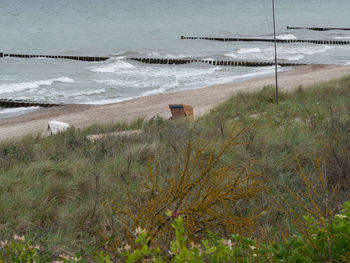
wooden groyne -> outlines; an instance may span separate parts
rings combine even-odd
[[[190,40],[208,40],[212,41],[233,42],[273,42],[276,40],[269,38],[244,38],[246,37],[238,38],[229,38],[207,37],[189,37],[181,36],[181,39]],[[339,45],[350,45],[350,41],[336,40],[316,40],[294,39],[276,39],[277,44],[278,43],[307,43],[318,44]]]
[[[46,108],[51,107],[62,106],[66,104],[59,104],[40,102],[36,102],[21,100],[2,99],[0,99],[0,107],[6,108],[25,107],[41,107]]]
[[[176,65],[194,63],[204,63],[213,65],[228,66],[237,66],[254,67],[258,67],[271,66],[275,64],[273,62],[259,61],[227,61],[199,59],[175,59],[153,58],[140,58],[130,57],[125,59],[136,61],[143,63],[152,64],[174,64]],[[37,55],[15,54],[8,54],[0,53],[0,57],[7,57],[30,58],[35,58],[42,57],[46,58],[63,59],[68,59],[84,61],[104,61],[109,59],[112,57],[93,57],[71,56],[61,56]],[[285,66],[289,67],[294,66],[302,66],[307,64],[293,63],[285,63],[281,62],[277,64],[282,67]]]
[[[45,58],[62,59],[66,59],[82,61],[88,61],[90,62],[103,61],[107,60],[111,57],[101,57],[83,56],[65,56],[47,55],[37,55],[19,54],[12,54],[0,53],[0,57],[8,57],[27,58]]]
[[[341,28],[324,27],[299,27],[291,26],[287,26],[287,29],[290,30],[306,30],[321,31],[338,30],[342,30],[349,31],[350,29],[350,28],[343,28],[339,27]]]
[[[225,61],[215,60],[211,60],[183,59],[173,59],[151,58],[127,58],[127,59],[144,63],[151,64],[179,64],[200,63],[204,63],[212,65],[227,66],[237,66],[254,67],[258,67],[273,66],[274,64],[273,62],[257,61]],[[307,64],[295,63],[284,63],[282,62],[277,64],[280,66],[284,67],[303,66]]]

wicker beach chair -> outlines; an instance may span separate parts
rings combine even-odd
[[[189,105],[179,104],[169,104],[169,108],[171,112],[172,116],[171,119],[173,120],[185,117],[188,118],[193,119],[193,107]]]

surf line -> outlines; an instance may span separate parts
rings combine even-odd
[[[340,28],[324,27],[301,27],[291,26],[287,26],[287,30],[304,30],[321,31],[338,30],[342,30],[349,31],[350,29],[350,28]]]
[[[275,64],[273,62],[265,61],[239,61],[225,60],[221,61],[215,60],[207,60],[203,59],[199,60],[195,59],[175,59],[153,58],[146,58],[128,57],[127,60],[137,61],[142,63],[153,64],[173,64],[177,65],[193,63],[204,63],[213,65],[228,66],[235,66],[256,67],[260,67],[271,66]],[[40,55],[13,54],[8,54],[0,53],[0,57],[7,57],[30,58],[39,58],[37,57],[60,59],[68,59],[84,61],[104,61],[114,57],[92,57],[70,56],[62,56]],[[281,62],[277,65],[284,67],[303,66],[308,64],[296,63],[285,63]]]
[[[275,42],[275,40],[270,38],[248,38],[244,37],[240,38],[237,37],[233,38],[211,37],[191,37],[181,36],[181,39],[186,40],[207,40],[212,41],[233,42]],[[350,41],[334,40],[323,40],[301,39],[276,39],[277,44],[278,43],[307,43],[318,44],[339,45],[350,45]]]

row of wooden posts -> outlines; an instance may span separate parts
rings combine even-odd
[[[344,28],[340,27],[336,28],[330,27],[301,27],[291,26],[287,26],[287,29],[290,30],[305,30],[322,31],[338,30],[342,30],[349,31],[350,29],[350,28]]]
[[[41,102],[34,102],[22,100],[1,99],[0,99],[0,107],[8,108],[19,107],[43,107],[45,108],[59,106],[63,106],[64,104],[49,103]]]
[[[213,65],[228,66],[236,66],[257,67],[271,66],[275,64],[273,62],[259,61],[243,61],[221,60],[216,60],[194,59],[175,59],[153,58],[138,58],[130,57],[129,60],[137,61],[142,63],[153,64],[175,64],[175,65],[179,64],[200,63],[204,63]],[[31,58],[42,57],[47,58],[68,59],[84,61],[103,61],[108,59],[111,57],[95,57],[73,56],[62,56],[40,55],[36,55],[14,54],[6,54],[0,53],[0,56],[7,57]],[[307,64],[295,63],[286,63],[280,62],[278,66],[289,66],[287,67],[296,66],[301,66]]]
[[[144,63],[151,64],[177,64],[200,63],[204,63],[212,65],[227,66],[237,66],[254,67],[258,67],[273,66],[274,64],[273,62],[259,61],[243,61],[221,60],[205,60],[199,59],[201,60],[195,59],[173,59],[151,58],[128,58],[128,59]],[[307,64],[297,63],[284,63],[282,62],[277,64],[280,66],[288,67],[297,66],[303,66]]]
[[[211,37],[195,37],[181,36],[181,39],[188,40],[208,40],[212,41],[233,42],[275,42],[275,40],[270,38],[247,38],[243,37],[237,38],[233,38]],[[305,43],[318,44],[339,45],[350,45],[350,41],[338,40],[324,40],[302,39],[276,39],[276,43]]]
[[[19,54],[10,54],[0,53],[0,57],[9,57],[28,58],[44,58],[63,59],[68,59],[82,61],[87,61],[91,62],[104,61],[109,59],[111,57],[100,57],[82,56],[66,56],[48,55],[37,55]]]

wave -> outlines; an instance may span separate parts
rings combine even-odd
[[[224,56],[235,58],[237,58],[237,54],[236,56],[234,51],[224,54]]]
[[[316,46],[308,47],[281,47],[277,49],[278,53],[283,54],[296,54],[311,55],[323,53],[331,49],[332,49],[332,47],[327,45],[323,47],[314,47]],[[266,51],[274,51],[274,49],[272,48],[267,48]]]
[[[102,94],[106,92],[106,89],[98,89],[100,90],[88,91],[84,91],[81,93],[77,93],[77,95],[81,95],[85,96],[94,95]],[[73,96],[76,96],[74,93]],[[71,93],[70,95],[72,95]]]
[[[292,34],[283,34],[285,35],[280,35],[276,36],[277,39],[284,40],[295,40],[298,38],[296,37]]]
[[[117,78],[104,79],[100,80],[92,80],[96,83],[103,84],[111,86],[118,86],[132,88],[136,88],[155,87],[160,86],[169,85],[168,88],[173,88],[179,85],[178,82],[181,81],[185,81],[189,79],[212,74],[216,72],[221,70],[223,68],[216,66],[215,67],[209,66],[201,69],[173,66],[165,66],[151,65],[153,66],[141,67],[136,70],[129,71],[126,75],[124,71],[117,75]]]
[[[122,52],[117,52],[112,54],[112,56],[118,56],[125,55],[125,51],[120,51]]]
[[[350,36],[344,36],[340,37],[335,37],[335,39],[340,40],[350,39]]]
[[[59,78],[55,78],[44,80],[43,80],[28,82],[15,83],[3,84],[0,85],[0,94],[14,92],[16,92],[31,89],[35,89],[40,87],[41,86],[49,86],[56,82],[72,83],[76,81],[68,77],[61,77]]]
[[[51,94],[59,96],[68,97],[84,96],[97,95],[102,94],[106,92],[106,89],[102,88],[102,89],[88,91],[86,90],[82,90],[78,92],[73,93],[65,92],[54,92]]]
[[[253,72],[234,76],[227,76],[221,77],[213,76],[209,79],[197,79],[197,78],[190,83],[186,85],[182,86],[176,81],[170,83],[162,84],[159,88],[142,92],[137,95],[131,97],[127,97],[111,99],[106,99],[86,102],[89,104],[102,104],[115,103],[133,99],[136,98],[154,95],[164,93],[171,91],[177,91],[193,89],[207,87],[212,85],[216,85],[240,81],[256,77],[270,75],[274,73],[274,67],[263,67],[256,70],[255,68]],[[98,80],[99,83],[120,84],[120,80]],[[142,86],[138,86],[143,88],[150,83],[144,83]],[[282,70],[288,70],[278,67],[280,72]]]
[[[231,83],[233,82],[245,80],[261,76],[264,76],[273,74],[275,69],[274,66],[270,66],[266,67],[262,67],[258,69],[255,69],[254,72],[233,76],[229,76],[217,78],[211,79],[213,80],[206,81],[205,86],[217,85],[222,84]],[[278,72],[283,71],[288,69],[284,68],[278,67]],[[202,83],[198,83],[198,87],[200,84],[202,88],[203,87]],[[197,83],[193,83],[194,86]]]
[[[167,89],[166,87],[162,87],[154,90],[152,90],[141,93],[139,97],[143,97],[147,96],[154,95],[158,94],[163,93],[168,90]]]
[[[179,59],[188,58],[189,56],[184,54],[180,54],[176,55],[166,54],[165,57],[171,59]],[[192,56],[190,57],[194,57],[196,56]]]
[[[255,48],[243,48],[236,50],[236,53],[241,54],[257,53],[261,52],[261,49],[257,47],[253,47]]]
[[[131,64],[121,60],[116,60],[118,61],[108,64],[104,65],[100,67],[97,67],[90,69],[92,72],[105,73],[113,73],[121,70],[128,69],[133,69],[136,67]]]
[[[170,70],[165,71],[162,73],[161,74],[173,76],[175,76],[178,78],[184,78],[195,77],[199,76],[212,74],[216,72],[216,71],[220,71],[222,68],[223,67],[216,66],[214,67],[198,69],[190,68],[192,69],[187,68],[183,68],[180,70],[175,68]]]
[[[287,60],[293,61],[297,61],[300,60],[304,58],[304,56],[300,54],[295,55],[287,56],[284,58]]]
[[[313,55],[323,53],[333,48],[333,47],[327,45],[323,47],[314,46],[306,47],[284,46],[279,46],[277,49],[279,59],[284,59],[292,61],[297,61],[303,59],[307,55]],[[237,59],[247,59],[268,60],[272,60],[274,57],[274,48],[272,47],[261,49],[257,47],[252,48],[248,48],[236,50],[223,55],[225,56]]]
[[[239,54],[240,55],[243,55],[255,53],[260,53],[263,51],[258,47],[255,47],[251,48],[243,48],[237,49],[231,52],[227,53],[224,54],[224,56],[235,58],[240,58]]]
[[[4,114],[13,113],[25,111],[37,109],[40,109],[40,107],[19,107],[17,108],[11,108],[1,109],[0,107],[0,114]]]
[[[148,53],[147,56],[152,57],[166,58],[171,59],[180,59],[187,58],[191,57],[191,58],[195,57],[199,57],[194,55],[178,54],[162,54],[158,52],[153,51],[153,52]]]

